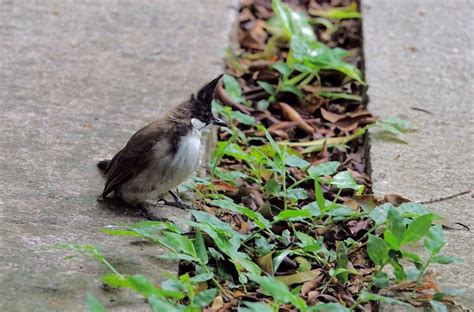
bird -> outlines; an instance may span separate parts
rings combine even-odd
[[[217,84],[223,75],[219,76],[200,88],[196,95],[191,94],[190,98],[171,109],[166,115],[147,125],[133,134],[124,147],[110,160],[103,160],[98,162],[97,166],[102,170],[106,180],[104,188],[98,200],[104,200],[112,194],[129,205],[138,209],[145,218],[152,220],[158,220],[148,209],[150,202],[157,202],[161,201],[165,204],[183,209],[192,208],[183,202],[174,190],[178,185],[186,180],[197,168],[200,160],[201,140],[201,133],[206,129],[212,126],[228,127],[228,123],[224,120],[213,115],[212,110],[212,103]],[[174,202],[163,199],[167,193],[172,195]]]

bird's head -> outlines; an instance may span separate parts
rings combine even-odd
[[[212,101],[214,97],[214,93],[217,85],[219,81],[223,75],[222,74],[201,88],[198,92],[196,97],[192,94],[190,102],[192,103],[191,114],[191,123],[194,128],[198,130],[202,130],[207,127],[212,125],[223,126],[228,127],[228,123],[222,119],[215,117],[212,112]]]

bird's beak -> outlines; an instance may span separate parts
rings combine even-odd
[[[214,125],[225,127],[229,127],[229,125],[225,120],[218,118],[215,117],[212,121],[211,123]]]

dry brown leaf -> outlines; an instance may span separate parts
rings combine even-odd
[[[282,111],[284,117],[291,121],[293,121],[297,123],[298,127],[304,131],[308,134],[312,135],[314,132],[314,128],[306,122],[296,110],[289,105],[285,103],[281,102],[278,102],[279,106]]]

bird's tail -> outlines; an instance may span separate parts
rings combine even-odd
[[[98,162],[97,165],[98,168],[105,173],[106,170],[108,166],[111,161],[112,160],[102,160]]]

